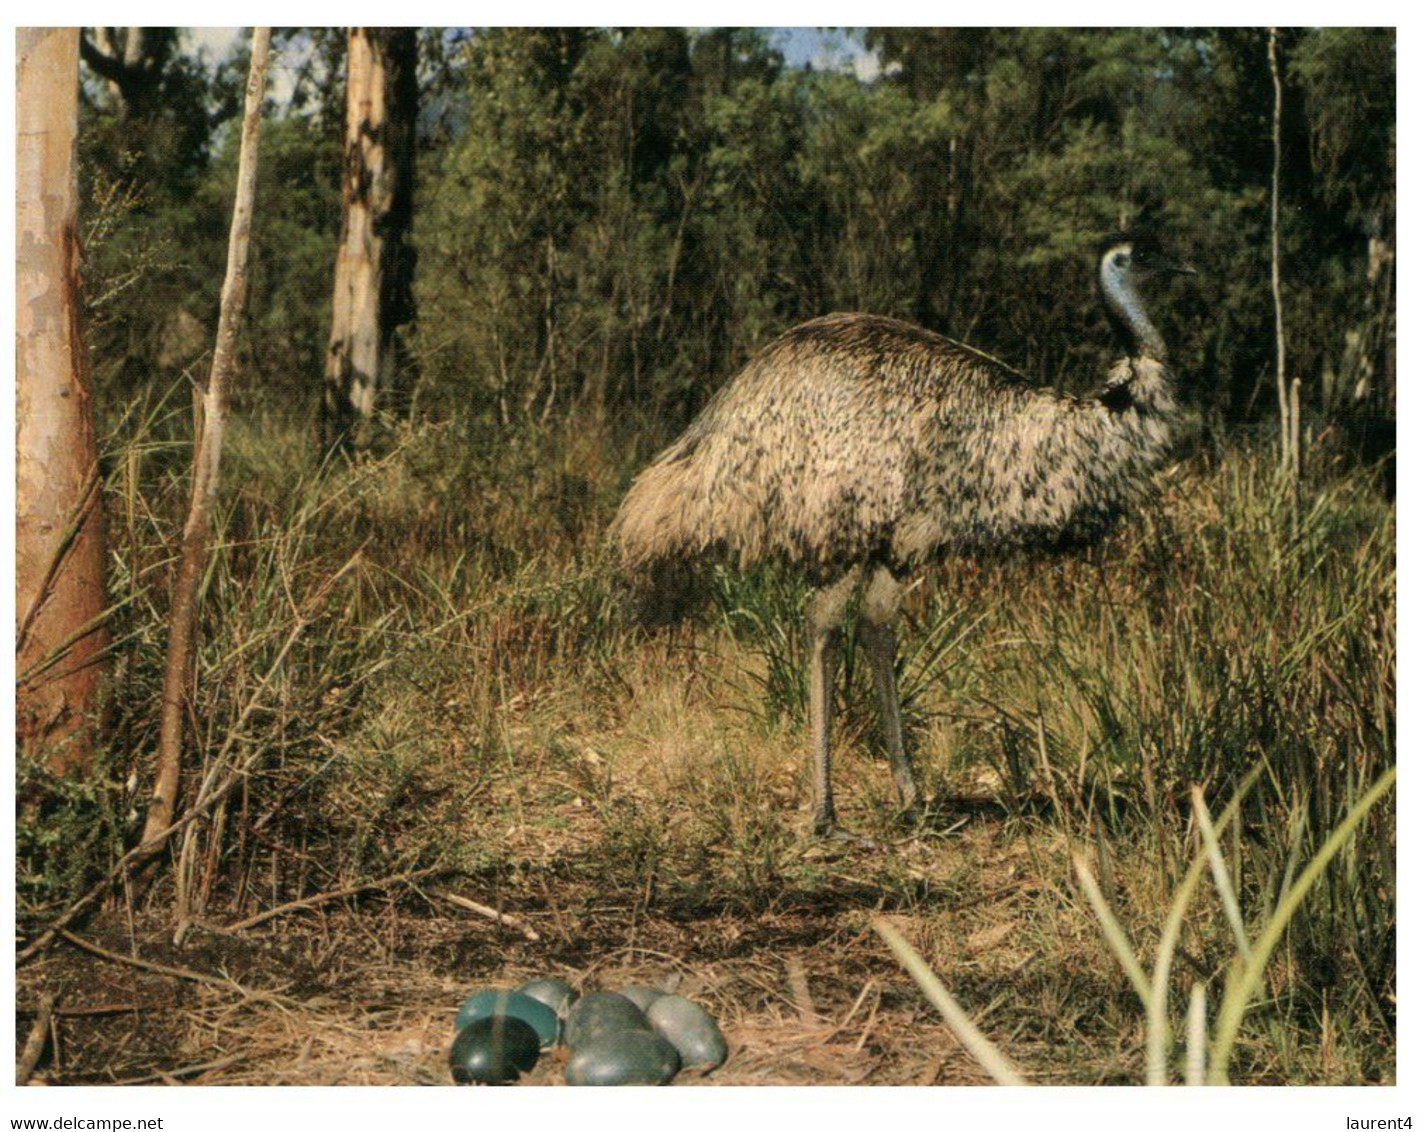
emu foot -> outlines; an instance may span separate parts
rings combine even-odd
[[[890,820],[895,827],[906,830],[917,830],[923,823],[928,813],[928,807],[922,798],[916,796],[906,800],[901,800],[899,807],[893,814]]]
[[[834,814],[816,813],[812,823],[812,836],[826,846],[839,845],[864,849],[879,850],[884,847],[870,838],[847,831],[837,824]]]

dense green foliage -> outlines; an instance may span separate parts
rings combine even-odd
[[[1195,397],[1214,424],[1261,422],[1274,411],[1272,310],[1268,282],[1272,85],[1261,30],[892,29],[864,33],[884,72],[877,81],[787,66],[765,32],[663,29],[428,32],[422,41],[422,148],[417,212],[420,410],[440,417],[546,420],[587,409],[659,415],[652,443],[680,424],[752,350],[795,321],[840,308],[901,315],[976,344],[1068,388],[1090,381],[1111,342],[1091,284],[1092,249],[1124,226],[1152,228],[1202,272],[1167,295],[1161,321]],[[1394,237],[1394,36],[1390,29],[1284,32],[1282,249],[1289,362],[1317,428],[1387,429],[1392,410],[1392,252]],[[144,285],[106,302],[105,325],[123,330],[100,351],[105,368],[135,382],[192,360],[204,336],[173,332],[178,310],[207,323],[221,274],[234,62],[209,73],[185,59],[170,100],[122,115],[94,88],[86,148],[94,198],[131,197],[129,221],[96,242],[91,278],[99,295],[144,264]],[[326,32],[289,32],[281,39],[296,78],[269,120],[254,261],[248,390],[264,389],[301,414],[314,404],[338,215],[341,38]],[[151,136],[171,139],[159,164],[141,155]]]
[[[871,32],[868,42],[899,69],[879,82],[782,68],[763,40],[745,33],[693,36],[667,29],[623,33],[504,32],[471,40],[464,69],[469,110],[465,132],[429,162],[422,309],[438,373],[451,391],[509,414],[579,401],[650,404],[677,419],[752,348],[788,324],[836,308],[898,314],[976,343],[1027,369],[1068,385],[1085,380],[1110,342],[1097,310],[1089,271],[1096,242],[1120,228],[1147,225],[1191,254],[1204,279],[1176,290],[1165,318],[1181,370],[1197,377],[1202,406],[1235,422],[1268,412],[1273,341],[1267,271],[1271,90],[1262,33],[1028,30]],[[1371,322],[1368,235],[1391,237],[1392,78],[1390,32],[1316,32],[1297,40],[1286,109],[1284,248],[1292,369],[1306,377],[1306,399],[1323,408],[1354,334]],[[1360,191],[1346,190],[1345,168],[1361,172]]]

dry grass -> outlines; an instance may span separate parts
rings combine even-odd
[[[867,928],[870,914],[884,904],[880,874],[886,868],[911,870],[927,891],[945,854],[917,847],[908,863],[880,855],[805,853],[820,879],[759,912],[691,905],[651,911],[633,901],[594,898],[575,869],[598,851],[587,807],[566,804],[569,832],[558,846],[528,829],[516,830],[508,851],[520,859],[522,881],[503,884],[501,896],[542,937],[538,941],[428,902],[417,892],[293,916],[286,924],[231,936],[196,928],[181,949],[171,947],[161,918],[141,917],[130,936],[108,919],[90,927],[91,934],[118,951],[134,940],[145,959],[231,979],[228,987],[189,982],[105,961],[64,944],[21,973],[21,1001],[43,986],[57,995],[62,1009],[60,1060],[42,1074],[53,1083],[124,1081],[158,1075],[206,1084],[423,1084],[444,1082],[451,1019],[460,1000],[477,985],[516,983],[543,973],[557,973],[583,989],[651,982],[696,998],[716,1014],[733,1050],[726,1066],[707,1077],[684,1075],[677,1084],[983,1084],[986,1078],[952,1039]],[[920,940],[941,939],[937,958],[993,997],[994,1031],[1011,986],[1032,987],[1044,974],[1041,955],[1011,942],[1025,899],[1020,853],[1001,845],[996,823],[976,821],[955,839],[955,848],[976,859],[979,885],[960,905],[953,945],[917,915],[899,912],[895,920]],[[527,1084],[561,1083],[562,1054],[547,1056]],[[1113,1080],[1109,1057],[1096,1066],[1076,1066],[1074,1081]],[[1036,997],[1010,1007],[1015,1014],[1036,1013]],[[1095,953],[1095,940],[1082,937],[1084,955]]]
[[[1049,562],[963,564],[931,574],[910,599],[904,680],[928,812],[907,825],[896,811],[863,672],[842,680],[834,772],[843,823],[879,842],[876,850],[827,847],[806,836],[807,737],[800,721],[797,586],[783,578],[726,579],[703,618],[650,638],[621,629],[598,548],[628,468],[603,430],[500,439],[435,430],[414,434],[385,459],[313,480],[294,453],[302,439],[267,424],[237,437],[227,540],[209,579],[199,748],[214,758],[300,608],[312,623],[237,746],[254,767],[246,786],[197,827],[187,862],[194,927],[176,948],[164,884],[137,908],[118,903],[80,929],[112,950],[228,978],[232,987],[132,970],[61,944],[19,972],[21,1012],[48,991],[60,1002],[59,1049],[39,1070],[55,1083],[168,1077],[208,1083],[409,1083],[441,1081],[452,1012],[473,987],[556,972],[580,987],[674,981],[719,1017],[734,1050],[723,1070],[677,1083],[966,1083],[986,1080],[869,927],[886,914],[945,980],[979,1027],[1035,1081],[1067,1085],[1141,1081],[1144,1018],[1072,873],[1072,851],[1088,850],[1115,914],[1143,955],[1153,948],[1177,876],[1194,849],[1189,786],[1218,798],[1263,758],[1271,769],[1224,842],[1250,922],[1393,754],[1392,510],[1359,475],[1320,479],[1304,540],[1287,545],[1270,516],[1263,463],[1248,453],[1176,471],[1160,508],[1090,556]],[[1234,1070],[1237,1082],[1358,1083],[1392,1079],[1392,807],[1373,819],[1269,967],[1264,1007],[1248,1018]],[[116,540],[129,607],[114,778],[139,768],[154,714],[163,574],[174,534],[172,464],[147,433],[141,469],[116,460]],[[130,801],[123,793],[62,795],[57,789],[21,842],[24,927],[40,926],[119,840]],[[1172,1002],[1231,962],[1234,938],[1209,893],[1187,915]],[[230,937],[222,929],[268,907],[422,867],[425,878],[287,913]],[[518,916],[538,940],[451,906],[447,891]],[[91,832],[69,860],[53,848],[80,826]],[[554,1057],[530,1081],[562,1080]]]

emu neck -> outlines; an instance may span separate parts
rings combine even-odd
[[[1124,277],[1104,269],[1101,274],[1101,286],[1108,313],[1126,347],[1133,355],[1150,357],[1162,361],[1167,360],[1167,350],[1162,336],[1147,315],[1139,293],[1133,285]]]

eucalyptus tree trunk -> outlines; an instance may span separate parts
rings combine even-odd
[[[259,132],[271,29],[255,28],[253,33],[226,270],[220,297],[219,320],[207,389],[201,398],[189,509],[184,528],[177,574],[173,589],[161,703],[158,761],[142,841],[156,850],[172,826],[181,775],[184,708],[191,683],[196,647],[199,587],[206,566],[213,503],[217,493],[222,446],[236,356],[236,338],[245,300],[249,235],[255,196]]]
[[[415,30],[407,28],[352,28],[348,34],[346,134],[342,191],[342,226],[336,258],[331,339],[326,359],[321,438],[324,450],[336,444],[365,443],[377,404],[394,393],[407,365],[400,334],[414,319],[412,287],[415,255],[409,239],[413,207],[415,121],[418,108]]]
[[[1283,93],[1278,53],[1278,29],[1271,27],[1268,33],[1268,58],[1274,94],[1272,114],[1272,142],[1273,160],[1271,186],[1271,287],[1275,325],[1277,394],[1279,403],[1281,438],[1281,468],[1291,481],[1297,480],[1300,470],[1299,425],[1299,382],[1288,383],[1286,373],[1286,352],[1280,262],[1280,189],[1282,153],[1281,128]]]
[[[124,118],[136,110],[141,114],[149,108],[161,82],[164,62],[174,37],[174,29],[135,27],[95,27],[93,37],[81,33],[79,45],[81,56],[95,74],[104,79]]]
[[[17,742],[42,755],[56,770],[83,769],[92,759],[94,722],[107,663],[105,545],[89,374],[81,318],[76,162],[79,32],[72,28],[22,28],[17,30],[16,149],[16,504]]]

